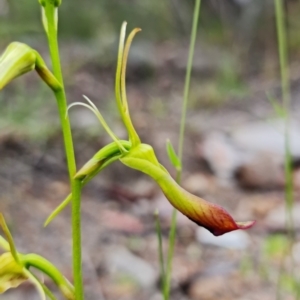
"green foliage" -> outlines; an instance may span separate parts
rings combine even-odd
[[[174,167],[175,169],[179,171],[181,168],[181,162],[178,157],[170,140],[168,139],[166,143],[166,148],[168,156],[170,161]]]
[[[263,252],[266,258],[271,259],[275,259],[282,258],[286,253],[288,249],[288,239],[286,235],[280,234],[276,234],[270,236],[265,239],[263,247]]]

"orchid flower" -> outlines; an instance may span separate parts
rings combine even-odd
[[[105,121],[100,112],[91,100],[84,96],[88,103],[77,102],[72,104],[71,106],[79,105],[84,106],[93,111],[106,131],[111,137],[113,142],[102,149],[78,171],[75,177],[81,180],[82,184],[86,184],[104,168],[114,161],[118,160],[130,168],[138,170],[148,175],[154,179],[159,186],[166,197],[173,206],[191,220],[200,226],[202,226],[217,236],[238,229],[247,229],[253,225],[255,221],[241,222],[236,222],[225,209],[215,204],[209,202],[190,193],[177,184],[166,169],[160,164],[153,149],[150,145],[142,143],[134,127],[130,117],[126,93],[126,67],[130,46],[135,35],[140,29],[134,29],[128,37],[125,44],[126,24],[124,21],[121,29],[117,67],[115,85],[115,90],[117,105],[123,122],[128,132],[129,141],[122,141],[114,134]],[[47,225],[70,201],[73,196],[70,194],[65,200],[50,216],[46,222]]]

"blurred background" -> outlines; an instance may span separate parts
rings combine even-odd
[[[296,242],[290,250],[294,258],[285,255],[288,245],[285,224],[284,185],[284,121],[277,117],[267,95],[281,102],[281,94],[274,7],[273,0],[202,0],[189,103],[184,154],[183,186],[193,193],[223,206],[239,221],[257,220],[256,226],[247,231],[238,231],[216,238],[184,217],[178,216],[178,232],[173,268],[171,300],[188,300],[250,300],[297,299],[300,257],[299,229],[300,149],[299,105],[300,3],[295,0],[285,1],[291,80],[291,118],[290,127],[295,203],[293,212],[295,217]],[[143,141],[153,145],[159,158],[171,173],[176,174],[166,156],[165,143],[167,137],[177,146],[185,74],[194,1],[170,0],[139,1],[135,0],[63,0],[59,12],[59,37],[63,70],[69,102],[82,101],[85,94],[95,103],[118,136],[127,138],[119,118],[114,97],[114,80],[119,32],[123,20],[128,21],[128,30],[137,27],[143,28],[132,44],[127,73],[127,91],[133,121]],[[55,99],[50,91],[33,72],[14,81],[0,93],[0,209],[10,226],[20,252],[33,252],[41,254],[57,265],[68,278],[72,279],[70,213],[69,207],[47,227],[43,229],[43,223],[49,213],[70,193]],[[166,251],[172,208],[152,180],[117,163],[102,173],[84,189],[82,206],[83,226],[83,262],[87,300],[122,300],[161,300],[157,244],[153,212],[159,208]],[[40,9],[37,0],[0,0],[0,48],[2,52],[11,41],[20,41],[28,44],[39,51],[50,67],[46,38],[41,24]],[[78,166],[82,166],[90,157],[110,140],[90,111],[77,106],[70,111]],[[38,299],[33,287],[25,284],[18,289],[1,295],[1,299]],[[291,266],[295,266],[293,275],[290,271]]]

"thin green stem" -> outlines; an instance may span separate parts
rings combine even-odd
[[[62,89],[56,92],[55,91],[63,134],[65,148],[72,193],[72,218],[73,258],[73,273],[75,290],[76,300],[80,300],[84,299],[83,283],[82,276],[81,249],[81,221],[80,212],[81,190],[81,184],[73,178],[76,173],[76,165],[71,130],[69,119],[66,115],[67,109],[67,104],[61,68],[59,51],[57,37],[57,8],[47,0],[44,8],[47,24],[46,29],[53,68],[53,72],[55,76],[61,84]]]
[[[162,287],[162,291],[164,294],[165,280],[165,268],[163,251],[162,238],[162,233],[158,210],[156,210],[154,214],[156,227],[156,231],[158,239],[158,243],[159,261],[161,275]]]
[[[170,289],[171,281],[172,269],[172,265],[174,253],[175,244],[176,236],[176,232],[177,214],[177,210],[173,208],[171,223],[170,231],[169,235],[168,248],[167,259],[166,274],[164,282],[165,282],[164,295],[164,300],[168,300],[170,297]]]
[[[286,181],[285,188],[285,197],[287,216],[287,228],[292,239],[294,235],[294,229],[292,213],[293,205],[294,202],[293,195],[292,163],[290,145],[289,129],[290,121],[289,109],[290,107],[290,85],[289,74],[288,53],[286,29],[286,20],[285,16],[283,0],[275,0],[275,6],[276,20],[278,43],[278,48],[280,67],[281,82],[282,94],[282,105],[285,112],[285,130],[284,134],[285,138],[285,177]]]
[[[180,161],[182,161],[184,141],[184,138],[186,122],[187,109],[189,96],[190,86],[190,82],[192,70],[194,54],[195,45],[196,41],[198,24],[200,11],[201,0],[195,0],[194,14],[193,19],[192,30],[191,34],[189,50],[187,66],[185,81],[184,88],[182,111],[180,126],[180,131],[178,147],[178,156]]]
[[[286,29],[286,20],[285,16],[283,0],[275,0],[276,21],[277,31],[278,43],[278,47],[280,67],[281,79],[281,83],[283,102],[283,106],[287,109],[289,108],[290,100],[290,83],[289,76],[288,57],[288,53]]]
[[[190,86],[190,82],[192,70],[197,31],[199,19],[201,3],[201,0],[195,0],[192,29],[191,33],[189,50],[185,81],[184,90],[180,128],[178,148],[178,156],[181,166],[182,164],[183,151],[184,143],[184,139],[186,120],[187,109],[189,96]],[[164,300],[169,300],[170,296],[170,286],[172,270],[172,264],[174,253],[176,235],[177,213],[176,209],[174,209],[172,215],[171,226],[169,235],[169,239],[167,263],[165,284],[164,295]],[[177,183],[180,183],[181,180],[182,168],[177,170],[176,179]]]
[[[292,215],[294,201],[293,188],[292,159],[291,155],[290,138],[289,132],[290,122],[290,115],[289,111],[290,107],[290,81],[288,57],[288,50],[286,26],[286,18],[283,0],[275,0],[276,26],[277,30],[278,46],[280,69],[282,96],[282,106],[285,113],[284,115],[285,119],[284,131],[285,143],[285,159],[284,163],[285,169],[285,195],[286,217],[286,226],[289,236],[289,245],[288,249],[291,250],[295,238],[293,214]],[[293,256],[289,250],[287,254],[290,253],[292,261],[291,272],[293,276],[295,276],[294,271]],[[280,270],[279,279],[285,270],[284,270],[283,266]],[[277,287],[279,298],[280,296],[280,286]],[[297,299],[299,298],[298,292],[296,295]]]

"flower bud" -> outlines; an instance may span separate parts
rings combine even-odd
[[[0,89],[7,85],[10,81],[17,77],[34,69],[36,60],[36,53],[31,48],[24,44],[16,42],[12,42],[6,49],[0,58]]]
[[[61,85],[47,67],[38,52],[31,48],[25,44],[17,42],[12,42],[6,49],[0,58],[0,90],[4,88],[9,82],[18,77],[34,69],[37,71],[40,76],[48,85],[51,89],[55,91],[60,89]]]

